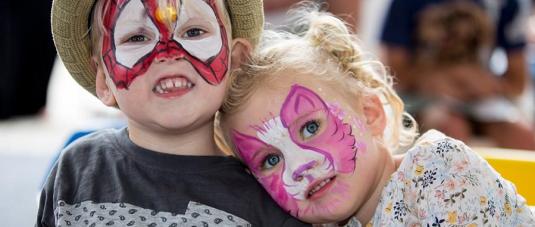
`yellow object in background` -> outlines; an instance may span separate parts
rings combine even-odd
[[[517,192],[525,198],[529,206],[535,206],[535,151],[528,151],[498,148],[474,147],[474,150],[488,161],[490,165],[500,173],[502,177],[514,183],[517,189]]]

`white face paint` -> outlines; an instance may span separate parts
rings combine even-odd
[[[221,33],[215,13],[205,1],[201,0],[185,0],[180,8],[178,20],[173,39],[182,45],[185,50],[202,61],[205,61],[211,57],[215,56],[220,50],[222,46]],[[207,31],[207,35],[197,39],[188,39],[187,37],[181,36],[180,31],[186,30],[191,26],[199,27]]]
[[[159,40],[160,34],[158,29],[148,16],[142,2],[139,0],[132,0],[125,5],[122,13],[118,17],[113,36],[116,47],[116,56],[117,62],[131,69],[139,60],[139,59],[148,54],[153,50]],[[148,40],[141,42],[125,42],[134,35],[139,35],[144,34],[138,38],[144,37]]]
[[[222,47],[221,32],[216,15],[208,3],[202,0],[184,0],[177,10],[178,19],[174,24],[172,40],[178,42],[188,53],[202,61],[205,61],[219,53]],[[116,22],[113,37],[116,48],[115,53],[118,63],[127,67],[131,68],[142,58],[150,53],[155,47],[160,40],[161,34],[155,24],[147,14],[144,6],[141,0],[130,0],[124,7]],[[195,37],[189,37],[186,32],[190,29],[199,29],[203,34]],[[141,35],[142,41],[134,42],[124,42],[136,35]]]
[[[279,116],[264,123],[263,128],[258,131],[257,136],[261,141],[278,149],[282,153],[284,161],[284,168],[282,177],[286,191],[296,199],[303,200],[307,197],[306,193],[311,188],[307,188],[319,178],[324,178],[332,172],[334,167],[325,156],[315,151],[299,147],[291,138],[287,128],[284,127]]]

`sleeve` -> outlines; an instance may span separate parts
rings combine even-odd
[[[421,220],[420,224],[429,226],[454,225],[481,226],[485,225],[498,226],[535,226],[535,221],[523,197],[518,195],[513,184],[503,178],[483,159],[460,141],[445,137],[422,150],[416,168],[420,168],[419,176],[414,178],[415,188],[415,215]]]
[[[413,4],[417,4],[412,1],[393,0],[389,8],[384,22],[380,39],[384,44],[409,48],[412,46],[412,38],[414,31],[415,24],[413,12]]]
[[[55,203],[54,198],[54,187],[57,170],[57,161],[54,167],[47,178],[47,179],[40,194],[39,206],[38,209],[37,218],[35,226],[40,227],[55,226],[55,222],[54,213],[56,201]]]
[[[307,224],[300,221],[296,219],[291,218],[287,218],[280,226],[285,227],[306,227],[304,226],[312,227],[312,225],[311,224]]]
[[[512,51],[524,48],[526,44],[526,35],[528,18],[530,14],[531,6],[530,0],[506,0],[499,12],[500,16],[496,26],[496,42],[498,46],[503,48],[508,51]]]

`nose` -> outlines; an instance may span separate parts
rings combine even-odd
[[[304,177],[309,177],[311,176],[306,176],[306,171],[307,171],[315,167],[317,163],[317,161],[313,160],[315,161],[311,161],[300,166],[292,173],[292,179],[295,181],[302,181]],[[309,180],[311,180],[310,178]]]
[[[184,55],[175,53],[168,53],[170,54],[164,53],[166,54],[158,54],[155,58],[155,62],[160,63],[164,63],[172,61],[178,61],[184,58]]]
[[[169,41],[171,42],[163,43],[159,44],[156,48],[157,53],[154,59],[155,63],[163,63],[171,61],[178,61],[184,58],[185,58],[186,54],[182,48],[175,42],[173,41]]]

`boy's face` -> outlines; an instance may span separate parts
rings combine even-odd
[[[330,86],[324,82],[304,76],[297,76],[292,80],[281,76],[279,80],[269,80],[269,88],[264,87],[254,92],[241,111],[230,117],[225,124],[239,155],[259,181],[277,202],[282,207],[301,220],[313,223],[322,223],[342,220],[353,214],[369,197],[376,178],[379,155],[375,151],[364,115],[358,111],[356,99],[348,102],[347,96],[341,93],[338,88]]]
[[[155,60],[159,61],[167,59],[188,61],[208,84],[217,85],[223,80],[227,72],[229,49],[225,27],[218,14],[215,0],[120,0],[113,2],[104,19],[104,24],[108,32],[104,37],[102,48],[103,60],[117,88],[126,90],[136,77],[143,75]]]
[[[218,0],[119,0],[111,2],[104,14],[104,25],[106,30],[102,40],[102,59],[109,79],[108,84],[113,83],[112,90],[119,106],[131,119],[141,121],[145,119],[152,120],[163,120],[176,126],[182,121],[197,121],[199,116],[211,117],[221,104],[224,93],[224,83],[229,69],[229,33],[230,29],[224,9],[219,9]]]

